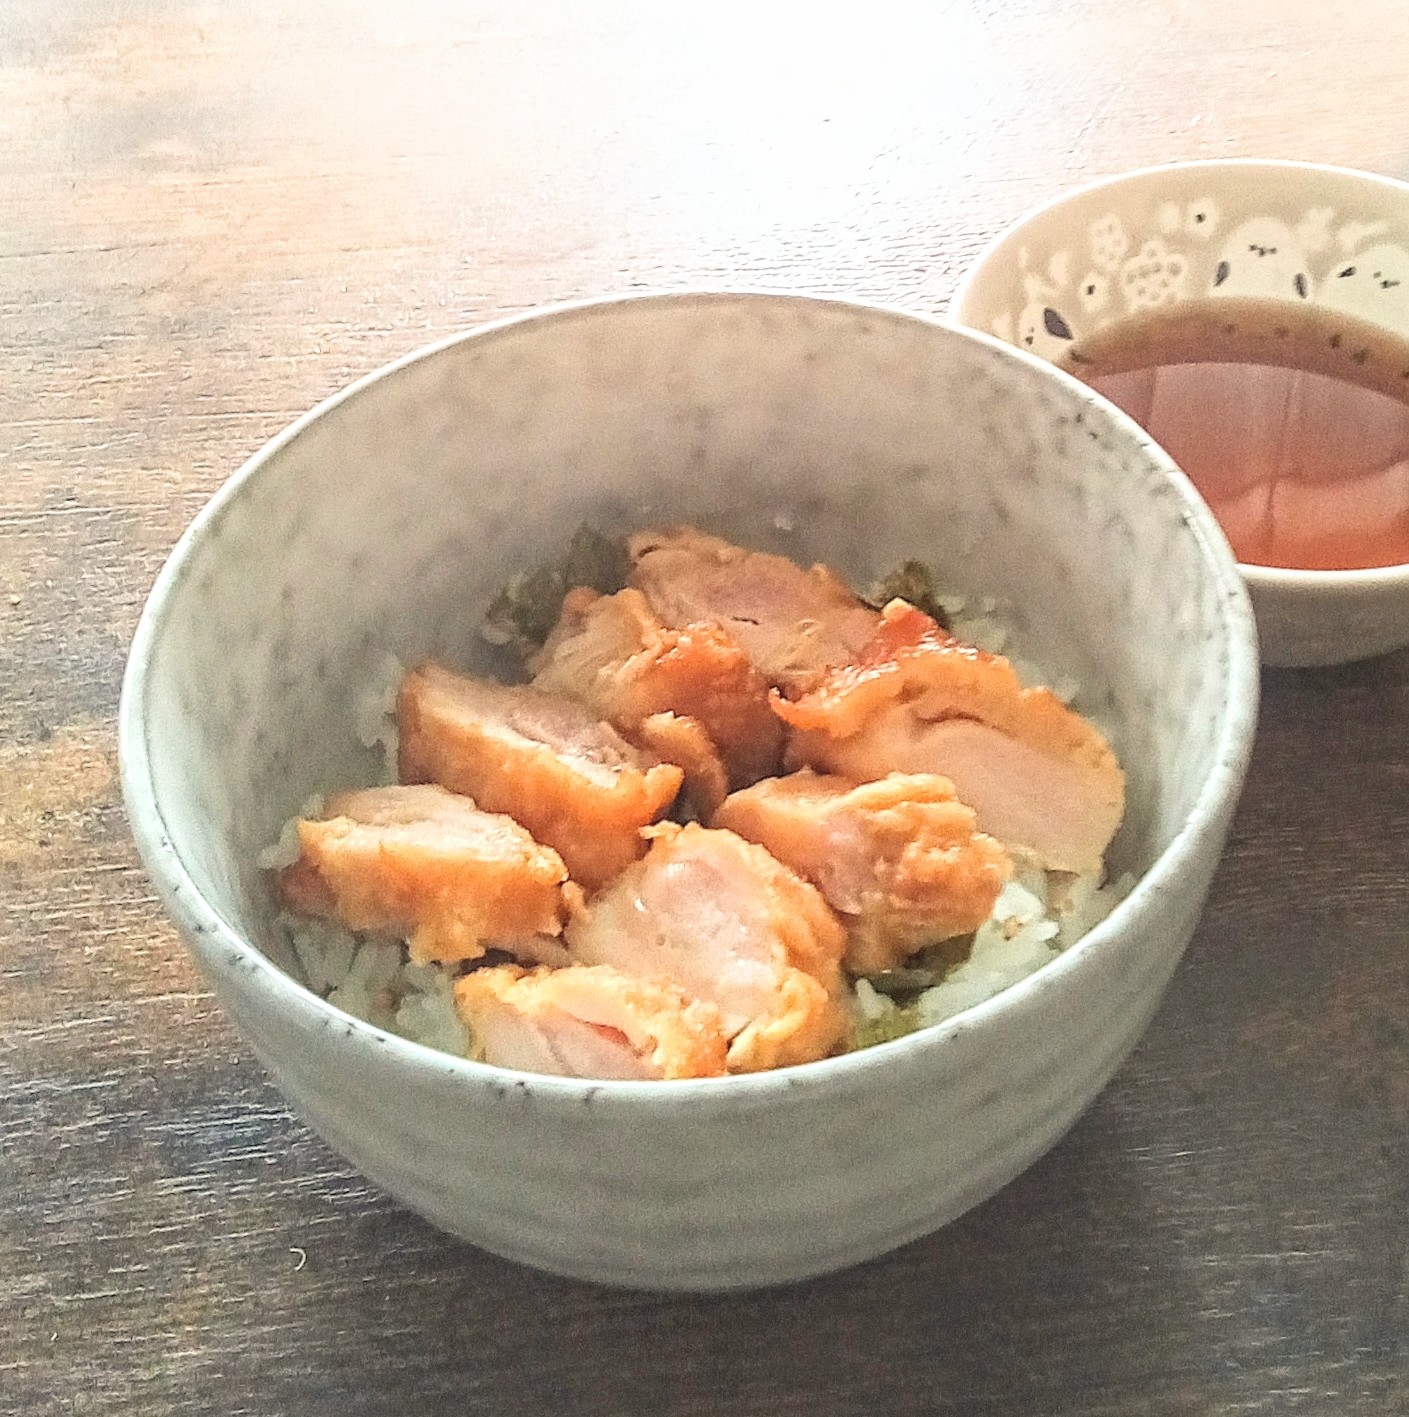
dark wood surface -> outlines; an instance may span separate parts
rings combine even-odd
[[[694,1300],[606,1292],[537,1276],[448,1240],[396,1207],[295,1122],[201,985],[137,866],[115,787],[114,713],[124,653],[145,593],[175,537],[224,476],[291,417],[353,377],[444,333],[549,299],[706,279],[865,295],[936,311],[985,239],[1025,208],[1076,180],[1152,161],[1208,155],[1295,155],[1409,175],[1409,5],[1372,0],[1342,10],[1309,0],[962,0],[855,7],[843,22],[814,7],[434,0],[0,0],[0,1411],[164,1413],[1165,1414],[1404,1413],[1409,1400],[1409,654],[1332,672],[1270,673],[1252,777],[1203,926],[1146,1041],[1070,1137],[1008,1190],[938,1235],[861,1269],[782,1292]]]

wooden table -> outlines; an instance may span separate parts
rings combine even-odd
[[[138,868],[115,786],[114,713],[124,654],[145,594],[175,537],[223,478],[292,416],[355,376],[444,333],[550,299],[708,280],[852,293],[937,311],[984,240],[1023,209],[1078,179],[1162,159],[1243,154],[1301,156],[1409,175],[1409,5],[1371,0],[1341,11],[1305,0],[1005,0],[859,6],[840,19],[803,6],[334,0],[0,0],[0,1393],[3,1412],[890,1414],[1409,1413],[1409,654],[1328,673],[1270,673],[1251,781],[1204,924],[1145,1043],[1070,1137],[1008,1190],[938,1235],[864,1268],[781,1292],[699,1300],[604,1292],[535,1275],[448,1240],[392,1204],[299,1125],[212,1003]]]

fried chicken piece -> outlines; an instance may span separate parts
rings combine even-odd
[[[940,776],[893,774],[865,785],[804,770],[786,777],[766,780],[730,796],[711,822],[765,847],[770,854],[816,886],[848,930],[846,964],[856,974],[896,968],[917,948],[977,929],[989,915],[1003,885],[1012,873],[1012,863],[998,842],[976,831],[974,811],[956,800],[952,785]]]
[[[718,1010],[662,982],[631,976],[606,966],[582,966],[526,971],[511,965],[474,970],[455,984],[455,1008],[471,1033],[471,1056],[494,1065],[523,1071],[595,1079],[677,1079],[721,1076],[725,1070],[726,1042]]]
[[[815,683],[828,668],[852,661],[871,638],[878,618],[832,570],[818,564],[806,570],[784,557],[750,551],[690,527],[673,527],[638,533],[628,540],[632,582],[664,624],[675,629],[700,623],[718,625],[737,642],[762,678],[789,693],[801,692]]]
[[[301,857],[279,874],[279,892],[286,907],[297,912],[330,918],[351,929],[385,931],[409,935],[412,960],[452,962],[482,956],[487,945],[560,934],[565,913],[561,886],[568,876],[562,859],[509,817],[479,810],[471,800],[436,786],[391,786],[347,792],[329,799],[324,819],[298,822]]]
[[[951,638],[925,615],[899,600],[887,606],[873,639],[856,664],[835,669],[810,692],[791,702],[774,695],[774,710],[792,728],[784,759],[790,766],[809,766],[860,782],[873,781],[893,772],[938,774],[951,780],[959,799],[974,809],[979,829],[1009,846],[1033,851],[1047,868],[1082,873],[1097,868],[1124,812],[1125,775],[1102,734],[1045,688],[1023,688],[1008,661]]]
[[[650,851],[586,906],[573,906],[566,937],[572,955],[586,964],[607,964],[639,977],[668,981],[692,997],[711,1001],[719,1008],[729,1042],[728,1065],[730,1072],[753,1071],[822,1058],[838,1044],[846,1025],[840,964],[845,934],[818,892],[761,848],[727,831],[664,823],[649,830]]]
[[[631,745],[581,703],[528,686],[505,686],[428,664],[405,676],[396,705],[400,735],[400,776],[407,782],[435,782],[473,797],[484,809],[508,814],[560,854],[574,879],[591,891],[608,881],[647,849],[639,830],[664,815],[674,800],[683,778],[681,769]]]
[[[707,821],[729,793],[729,774],[714,743],[699,720],[670,713],[660,713],[643,720],[631,734],[638,744],[664,761],[676,764],[684,774],[682,793],[697,819]]]
[[[639,742],[641,725],[663,713],[698,723],[722,763],[731,786],[744,786],[779,770],[783,729],[768,706],[768,688],[738,643],[717,624],[696,623],[667,629],[638,590],[629,588],[608,597],[580,587],[567,595],[557,626],[532,664],[536,687],[578,698],[627,736]],[[652,749],[685,768],[688,782],[699,752],[687,749],[687,758],[673,758],[658,739]]]

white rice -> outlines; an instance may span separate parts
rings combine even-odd
[[[301,804],[295,816],[286,821],[276,841],[261,851],[256,858],[260,868],[266,870],[280,869],[294,863],[300,856],[298,825],[300,819],[316,819],[322,816],[325,800],[322,794],[315,794]]]
[[[382,657],[357,708],[356,731],[359,743],[368,748],[380,748],[383,758],[383,783],[396,784],[398,771],[399,731],[396,718],[396,708],[399,689],[405,674],[405,667],[396,656],[386,653]]]
[[[388,936],[353,932],[331,922],[284,914],[279,921],[290,941],[305,985],[345,1012],[413,1041],[461,1056],[468,1051],[469,1035],[454,1009],[453,986],[457,971],[435,964],[413,964],[403,941]]]
[[[865,978],[854,985],[854,1042],[877,1041],[945,1020],[991,998],[1052,961],[1114,909],[1135,884],[1130,874],[1104,887],[1095,873],[1080,877],[1037,870],[1022,871],[1003,888],[988,920],[978,929],[967,957],[948,971],[940,983],[925,990],[903,1005],[876,990]]]
[[[852,1047],[938,1023],[985,1001],[1052,961],[1109,914],[1135,884],[1130,874],[1104,885],[1099,872],[1077,877],[1020,863],[1016,876],[1001,891],[990,917],[976,932],[970,952],[936,984],[900,1004],[860,978],[852,991]],[[469,1050],[469,1033],[454,1009],[453,986],[464,965],[412,964],[405,941],[382,935],[352,932],[328,921],[283,914],[278,919],[293,949],[304,984],[343,1011],[410,1040],[463,1057]],[[399,659],[385,655],[356,714],[358,742],[382,750],[385,782],[396,782],[398,740],[394,706],[404,669]],[[939,597],[958,636],[992,653],[1005,653],[1011,641],[1010,628],[995,615],[995,601],[955,594]],[[262,869],[278,869],[298,859],[297,817],[319,817],[324,799],[310,798],[257,859]],[[1045,681],[1035,664],[1012,657],[1013,668],[1024,685],[1048,683],[1066,703],[1077,697],[1079,687],[1073,680]]]

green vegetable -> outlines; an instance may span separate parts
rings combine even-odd
[[[558,620],[564,598],[573,587],[586,586],[602,594],[611,594],[625,587],[629,569],[624,539],[610,538],[585,525],[577,530],[563,555],[531,571],[514,576],[495,598],[484,618],[482,633],[491,643],[511,646],[525,657],[542,646]]]
[[[912,1032],[922,1026],[922,1021],[913,1008],[900,1008],[874,1019],[864,1021],[854,1027],[848,1040],[848,1051],[855,1051],[899,1038]]]
[[[899,968],[861,975],[876,992],[893,998],[913,993],[936,986],[944,977],[944,970]]]
[[[873,608],[880,609],[892,599],[901,599],[930,616],[946,631],[951,628],[947,614],[939,600],[933,571],[928,565],[917,560],[909,560],[874,583],[865,599]]]

